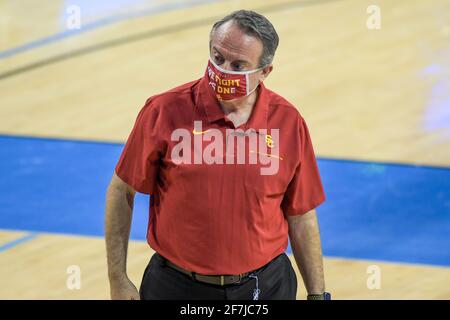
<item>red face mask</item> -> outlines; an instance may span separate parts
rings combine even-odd
[[[211,60],[213,59],[209,59],[207,69],[209,83],[215,93],[218,100],[232,100],[250,95],[258,86],[250,91],[249,84],[249,74],[257,72],[263,69],[264,67],[248,71],[230,71],[222,69]]]

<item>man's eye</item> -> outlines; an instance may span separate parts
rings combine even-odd
[[[214,59],[216,63],[220,65],[221,64],[225,61],[224,60],[223,58],[219,56],[215,56]]]
[[[239,64],[237,64],[233,66],[233,69],[236,71],[242,71],[244,69],[243,65]]]

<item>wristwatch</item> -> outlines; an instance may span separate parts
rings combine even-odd
[[[307,296],[307,300],[331,300],[331,294],[329,292],[325,292],[322,294],[312,294]]]

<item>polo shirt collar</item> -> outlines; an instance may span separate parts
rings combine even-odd
[[[204,77],[200,80],[197,102],[199,108],[203,108],[204,112],[209,123],[214,122],[225,117],[225,115],[213,90],[209,84],[207,74],[205,73]],[[258,131],[261,129],[267,129],[267,125],[269,102],[269,97],[268,92],[263,83],[260,83],[258,90],[258,96],[249,119],[243,126],[245,130],[251,128],[252,128]]]

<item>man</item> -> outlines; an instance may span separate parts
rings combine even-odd
[[[214,24],[210,34],[210,57],[204,77],[150,98],[140,112],[117,165],[107,193],[106,214],[106,239],[111,298],[116,299],[296,299],[297,279],[289,259],[285,253],[289,236],[294,255],[310,299],[326,299],[320,238],[315,209],[325,198],[309,133],[305,122],[295,107],[262,84],[273,69],[272,61],[278,44],[278,35],[270,22],[264,17],[252,11],[241,10],[231,14]],[[136,192],[151,194],[150,215],[147,236],[148,243],[156,251],[145,270],[139,292],[126,275],[126,259],[134,196]]]

